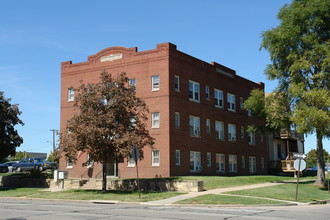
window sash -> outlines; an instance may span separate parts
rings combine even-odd
[[[225,123],[218,121],[215,122],[216,138],[218,140],[224,140],[224,124]]]
[[[195,101],[199,101],[200,99],[200,88],[199,83],[191,81],[189,81],[189,99]]]
[[[237,172],[237,156],[235,155],[229,155],[229,172]]]
[[[152,166],[159,166],[160,164],[160,151],[158,150],[153,150],[152,153]]]
[[[207,167],[211,167],[212,165],[212,159],[211,159],[212,157],[211,153],[208,152],[207,155]]]
[[[214,94],[215,106],[218,107],[223,107],[223,91],[216,89],[214,89]]]
[[[180,150],[176,150],[176,166],[180,166],[181,164],[181,151]]]
[[[208,134],[211,133],[210,120],[211,119],[206,119],[206,131]]]
[[[201,166],[201,154],[200,152],[190,151],[190,171],[195,172],[201,171],[202,167]]]
[[[73,88],[69,88],[68,91],[68,101],[74,101],[74,89]]]
[[[180,127],[180,113],[179,112],[175,112],[175,127],[178,128]]]
[[[233,111],[237,110],[236,109],[235,95],[228,93],[227,94],[227,98],[228,110]]]
[[[225,172],[225,155],[223,154],[216,154],[216,168],[217,172],[223,172],[221,173]]]
[[[155,112],[153,113],[152,114],[152,128],[159,128],[160,124],[160,114],[159,112]]]
[[[159,90],[160,84],[160,80],[159,75],[154,75],[156,76],[152,76],[152,90]]]
[[[228,124],[228,140],[231,141],[236,141],[236,125],[232,124]]]
[[[196,116],[190,116],[190,136],[197,137],[199,137],[201,133],[200,132],[200,118]]]
[[[180,77],[179,76],[175,76],[174,81],[175,92],[176,91],[180,91]]]

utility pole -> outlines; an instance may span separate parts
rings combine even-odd
[[[58,130],[54,129],[50,129],[51,132],[53,132],[53,153],[55,150],[55,134],[59,133],[58,132]]]

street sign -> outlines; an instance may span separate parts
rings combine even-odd
[[[304,160],[300,159],[296,159],[294,162],[294,167],[296,171],[303,171],[306,167],[306,162]]]
[[[295,153],[294,151],[293,156],[294,159],[299,159],[299,158],[304,160],[305,159],[307,158],[307,155],[302,153]]]
[[[131,152],[130,153],[135,162],[136,164],[140,156],[140,153],[136,146],[133,146],[133,148]]]

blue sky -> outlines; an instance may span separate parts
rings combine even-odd
[[[93,1],[63,0],[52,1],[36,0],[27,1],[23,0],[2,0],[0,4],[0,91],[4,91],[7,98],[12,98],[12,103],[19,104],[25,126],[18,126],[19,133],[24,138],[24,142],[17,150],[49,153],[52,148],[52,133],[49,129],[59,129],[60,111],[60,62],[71,60],[75,63],[86,61],[88,56],[108,47],[114,46],[137,47],[141,51],[155,48],[157,43],[171,42],[177,45],[177,49],[207,62],[215,61],[235,70],[239,75],[256,82],[263,81],[266,85],[266,92],[271,92],[276,83],[268,80],[263,73],[266,66],[269,62],[269,55],[265,50],[259,51],[262,32],[278,25],[277,14],[281,7],[291,0],[254,0],[250,1],[242,0],[233,0],[229,1],[221,0],[166,0],[161,1],[153,0],[97,0]],[[305,146],[306,151],[316,148],[315,135],[311,135],[306,139]],[[330,140],[324,140],[324,146],[330,152]]]

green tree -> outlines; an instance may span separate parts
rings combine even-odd
[[[145,146],[153,146],[153,139],[146,128],[145,122],[147,118],[145,114],[148,110],[146,105],[143,100],[135,96],[135,87],[128,85],[128,79],[124,73],[119,74],[114,78],[106,72],[102,71],[99,83],[93,84],[83,84],[77,89],[78,94],[75,98],[75,113],[71,119],[67,122],[67,130],[62,132],[60,136],[60,145],[62,150],[66,152],[66,156],[74,161],[77,159],[77,152],[87,152],[89,155],[89,160],[85,164],[93,161],[103,163],[103,176],[102,191],[106,192],[106,162],[113,161],[117,161],[121,158],[125,158],[129,157],[132,147],[135,146],[139,149],[142,160],[143,154],[142,148]]]
[[[54,162],[58,164],[59,163],[60,155],[60,151],[59,149],[55,149],[55,150],[51,152],[52,153],[48,155],[47,160],[47,161],[52,162]]]
[[[296,126],[298,132],[303,133],[316,133],[318,158],[317,163],[318,168],[316,184],[322,185],[326,184],[324,169],[323,143],[322,140],[330,135],[330,94],[329,90],[330,82],[330,0],[295,0],[290,4],[286,4],[279,12],[278,17],[281,23],[277,27],[267,31],[262,34],[262,42],[261,47],[267,50],[270,54],[271,63],[267,68],[265,72],[270,79],[278,81],[278,87],[274,94],[278,97],[286,93],[291,113],[290,119]]]
[[[11,99],[6,99],[4,95],[4,92],[0,91],[0,159],[4,159],[10,155],[15,155],[16,149],[16,147],[19,147],[23,142],[23,138],[19,136],[18,132],[15,128],[16,125],[21,124],[19,125],[24,125],[24,124],[19,118],[20,112],[17,104],[11,104]]]
[[[310,167],[318,165],[317,164],[317,150],[313,149],[311,150],[307,153],[306,166],[310,168]],[[330,158],[330,157],[329,153],[325,150],[324,151],[324,161],[328,161]]]
[[[30,153],[29,155],[26,151],[20,151],[16,152],[15,156],[10,158],[11,161],[18,161],[24,158],[28,158],[30,157]]]

